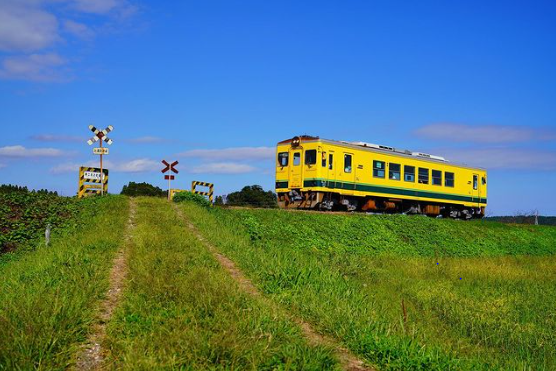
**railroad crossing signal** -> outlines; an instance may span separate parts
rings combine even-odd
[[[100,140],[104,141],[109,145],[110,145],[114,142],[106,136],[107,134],[113,130],[113,126],[110,125],[105,129],[101,131],[92,125],[89,125],[89,129],[94,133],[94,136],[86,142],[90,145]]]
[[[86,142],[90,145],[98,141],[99,143],[99,147],[93,149],[93,153],[100,155],[100,169],[99,173],[103,173],[103,155],[108,155],[108,148],[103,148],[102,144],[105,142],[110,146],[113,142],[109,137],[108,139],[107,134],[113,130],[113,126],[109,125],[108,127],[103,130],[98,130],[94,125],[89,125],[89,129],[94,133],[94,136]],[[100,193],[102,196],[105,192],[104,187],[100,187]]]
[[[171,164],[166,161],[167,160],[162,160],[162,163],[166,166],[160,172],[165,173],[169,171],[169,170],[176,174],[179,172],[175,167],[179,162],[177,161],[172,162]],[[168,199],[170,202],[171,198],[171,189],[170,182],[175,179],[175,175],[165,175],[163,179],[168,180]]]
[[[160,172],[164,173],[170,170],[175,173],[179,173],[179,171],[173,167],[175,166],[180,162],[176,161],[172,162],[174,163],[169,164],[167,161],[163,160],[162,161],[162,162],[165,166],[165,168]]]

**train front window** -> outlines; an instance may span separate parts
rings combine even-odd
[[[394,180],[400,180],[400,168],[401,168],[400,164],[390,163],[389,166],[389,179]]]
[[[305,153],[305,164],[308,165],[315,165],[317,161],[317,151],[315,150],[306,150]]]
[[[279,166],[283,167],[288,166],[288,162],[289,154],[288,152],[282,152],[278,154],[278,162]]]
[[[293,156],[293,165],[296,166],[300,165],[301,160],[300,162],[301,153],[299,152],[295,152]]]
[[[376,161],[373,161],[373,176],[379,178],[384,178],[385,176],[385,163],[386,162],[374,160]]]
[[[432,170],[432,184],[435,185],[441,186],[442,184],[442,172],[438,170]]]
[[[454,187],[454,173],[450,172],[445,172],[445,186],[448,187]]]
[[[413,166],[404,165],[404,181],[409,182],[415,182],[415,167]]]
[[[419,168],[418,173],[418,182],[421,184],[428,184],[429,182],[429,169],[425,168]]]
[[[346,154],[344,154],[344,172],[347,173],[351,173],[352,169],[352,155]]]
[[[486,185],[486,178],[484,177],[480,178],[482,179],[482,185]]]
[[[473,189],[476,190],[478,189],[478,177],[477,175],[473,175]]]
[[[322,161],[321,165],[322,167],[326,167],[326,152],[322,152],[322,156],[321,163]]]
[[[329,164],[328,166],[329,170],[333,170],[333,154],[329,154]]]

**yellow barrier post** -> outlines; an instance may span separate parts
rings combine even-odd
[[[214,184],[212,183],[196,181],[192,181],[192,185],[191,190],[192,193],[197,194],[208,197],[211,204],[213,203],[213,190]],[[197,186],[208,187],[210,191],[206,192],[202,191],[197,191],[196,188]]]

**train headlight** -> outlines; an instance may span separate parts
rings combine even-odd
[[[293,138],[291,142],[292,147],[296,147],[300,145],[300,138],[297,136]]]

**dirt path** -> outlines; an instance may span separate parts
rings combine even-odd
[[[107,291],[105,299],[101,302],[99,312],[91,333],[78,358],[76,365],[76,370],[98,370],[102,368],[104,357],[101,345],[106,333],[106,326],[111,317],[114,310],[118,304],[122,291],[127,271],[126,251],[131,237],[131,233],[134,226],[136,206],[134,199],[130,197],[130,213],[125,232],[125,238],[123,246],[116,254],[110,274],[109,281],[109,290]]]
[[[231,276],[238,284],[242,290],[262,300],[288,317],[298,324],[302,330],[309,343],[313,345],[322,345],[327,346],[333,349],[343,369],[349,371],[372,371],[374,369],[365,365],[365,363],[354,355],[347,349],[343,347],[334,339],[316,332],[309,323],[299,318],[293,316],[274,302],[262,295],[249,278],[247,278],[241,270],[237,267],[233,261],[218,251],[218,249],[205,239],[192,223],[186,218],[181,210],[174,203],[174,206],[180,218],[186,221],[188,227],[192,232],[207,248],[210,251],[220,264]]]

